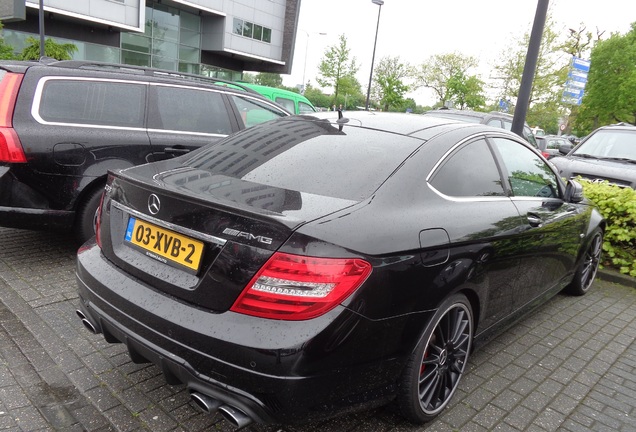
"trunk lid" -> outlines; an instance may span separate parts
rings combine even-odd
[[[229,309],[256,272],[299,226],[357,203],[351,200],[327,197],[250,182],[181,165],[174,159],[150,165],[139,166],[110,175],[102,210],[100,234],[103,254],[115,265],[160,291],[207,309],[221,312]]]

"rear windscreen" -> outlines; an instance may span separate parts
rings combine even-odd
[[[192,154],[185,163],[192,167],[235,178],[285,189],[352,200],[361,200],[370,196],[422,142],[422,140],[406,136],[349,126],[339,127],[323,121],[290,120],[286,119],[268,123],[245,130],[226,139],[217,144],[205,147]]]

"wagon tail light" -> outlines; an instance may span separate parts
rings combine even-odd
[[[371,272],[372,268],[370,264],[362,259],[320,258],[301,256],[276,252],[252,279],[231,308],[235,312],[265,318],[283,320],[306,320],[323,315],[337,306],[363,283]]]
[[[543,151],[541,152],[543,156],[547,159],[549,157],[549,153]]]
[[[0,162],[17,163],[26,163],[26,158],[21,143],[13,127],[13,114],[19,88],[23,78],[23,74],[6,73],[0,82]]]

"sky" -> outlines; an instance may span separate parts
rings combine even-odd
[[[374,66],[385,56],[398,56],[402,62],[417,66],[433,55],[453,52],[478,57],[481,67],[476,71],[484,80],[505,50],[515,40],[530,32],[536,12],[538,0],[453,0],[443,1],[421,0],[385,0],[381,7]],[[292,71],[290,75],[283,75],[283,83],[288,86],[300,85],[304,79],[317,86],[318,65],[327,48],[337,44],[342,33],[347,37],[347,44],[360,67],[357,76],[365,94],[368,86],[379,7],[370,0],[301,0],[301,4]],[[607,38],[613,31],[623,34],[629,31],[631,22],[636,22],[636,0],[549,0],[549,6],[557,28],[566,32],[571,28],[579,30],[581,23],[595,35],[599,28]],[[421,89],[406,96],[414,98],[419,105],[431,105],[435,103],[435,96],[430,89]]]

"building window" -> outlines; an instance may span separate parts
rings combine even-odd
[[[239,35],[261,41],[268,43],[271,43],[271,29],[237,18],[233,18],[233,33]]]
[[[263,27],[263,32],[262,41],[267,43],[271,43],[271,29]]]
[[[253,33],[253,38],[257,40],[262,40],[262,37],[263,27],[255,24],[254,26]]]
[[[236,18],[234,18],[233,21],[233,33],[235,34],[242,35],[243,33],[243,20]]]

